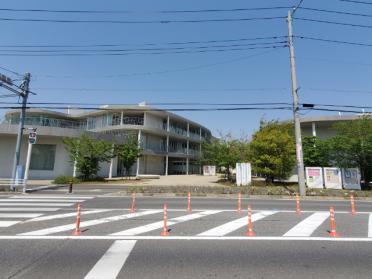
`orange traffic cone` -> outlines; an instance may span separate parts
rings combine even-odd
[[[351,210],[351,214],[354,215],[356,214],[355,203],[353,195],[350,196]]]
[[[339,235],[336,231],[336,226],[335,217],[334,208],[332,207],[330,207],[330,227],[329,236],[334,237],[339,237]]]
[[[165,202],[164,207],[164,218],[163,229],[160,235],[163,236],[169,236],[169,233],[167,223],[167,205]]]
[[[136,201],[136,194],[134,193],[132,193],[132,202],[130,210],[131,213],[134,213],[136,210],[136,203],[135,205]]]
[[[256,235],[256,234],[253,230],[252,216],[252,212],[250,204],[248,207],[248,221],[247,230],[245,235],[251,237],[257,236]]]
[[[191,194],[192,193],[188,192],[187,203],[187,212],[191,212],[192,211],[191,206]]]
[[[73,230],[73,235],[75,236],[79,236],[81,235],[80,224],[81,207],[81,205],[79,204],[77,205],[77,209],[76,226],[74,232]]]
[[[238,195],[237,208],[237,212],[240,213],[241,213],[241,194],[239,191]]]
[[[298,194],[296,194],[296,213],[297,215],[301,215],[301,214],[300,199]]]

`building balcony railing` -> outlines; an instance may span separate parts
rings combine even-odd
[[[33,126],[54,127],[60,128],[77,129],[82,130],[86,129],[86,123],[84,122],[71,121],[62,119],[52,118],[40,116],[31,117],[29,116],[30,117],[25,117],[25,125],[29,126]],[[20,118],[11,118],[13,119],[8,119],[4,121],[4,124],[14,125],[18,125],[20,120],[18,119]]]

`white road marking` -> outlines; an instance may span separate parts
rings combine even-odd
[[[19,195],[15,196],[12,196],[8,198],[15,199],[26,199],[30,198],[31,199],[85,199],[83,200],[92,199],[96,197],[88,196],[77,196],[71,195],[67,196],[59,195]]]
[[[292,236],[290,237],[299,236],[305,237],[307,236],[311,236],[312,233],[329,217],[329,213],[323,212],[319,212],[311,215],[299,223],[283,235],[283,236],[287,237]]]
[[[76,212],[72,212],[74,213],[70,213],[53,215],[44,216],[28,220],[25,222],[30,222],[43,221],[59,219],[76,216]],[[91,211],[83,211],[82,210],[81,215],[85,215],[99,213],[106,212],[110,210],[93,210]]]
[[[73,203],[24,203],[10,202],[6,203],[1,201],[0,206],[53,206],[66,207],[74,205]]]
[[[101,278],[110,279],[115,279],[119,273],[126,261],[126,260],[134,247],[136,243],[136,240],[118,240],[120,241],[115,241],[102,257],[84,278],[85,279],[103,279]]]
[[[90,226],[102,224],[110,222],[118,221],[123,220],[154,214],[161,212],[163,210],[152,210],[154,211],[149,211],[139,212],[122,215],[113,216],[104,218],[91,220],[83,222],[80,223],[80,228],[84,228]],[[75,227],[75,223],[70,224],[58,226],[39,230],[29,232],[20,234],[18,235],[47,235],[55,233],[63,232],[64,231],[73,230]]]
[[[0,212],[9,212],[7,211],[14,212],[29,212],[27,211],[33,212],[37,212],[52,211],[56,211],[60,209],[61,208],[49,208],[31,207],[24,208],[20,207],[7,207],[9,208],[4,207],[0,207]]]
[[[40,216],[44,214],[30,213],[0,213],[0,218],[35,218]]]
[[[245,226],[247,226],[247,216],[243,217],[224,224],[216,227],[204,232],[199,234],[199,236],[224,236]],[[276,211],[261,211],[261,212],[253,214],[252,217],[252,222],[254,222],[274,214],[278,212]]]
[[[28,198],[30,199],[0,199],[0,202],[70,202],[74,203],[78,202],[82,202],[85,200],[77,199],[34,199]]]
[[[202,241],[211,240],[226,241],[224,240],[233,241],[268,241],[315,241],[338,242],[372,242],[372,238],[364,237],[359,238],[357,237],[344,238],[342,237],[337,238],[329,237],[283,237],[281,236],[277,237],[273,236],[269,237],[256,237],[236,236],[238,237],[230,236],[222,236],[224,237],[216,236],[168,236],[164,237],[160,236],[112,236],[108,235],[104,236],[89,236],[85,235],[79,236],[66,235],[60,236],[40,236],[36,235],[32,236],[10,235],[0,235],[0,240],[164,240],[197,240]]]
[[[163,221],[158,221],[160,222],[156,222],[149,224],[129,229],[119,232],[111,234],[112,235],[136,235],[151,231],[162,228],[163,226]],[[212,210],[208,210],[199,213],[189,214],[174,218],[168,220],[167,225],[170,226],[183,222],[184,222],[200,218],[210,215],[218,213],[222,211]]]
[[[0,221],[0,227],[8,227],[18,223],[22,221]]]
[[[371,237],[372,239],[372,213],[369,214],[368,230],[368,237]]]

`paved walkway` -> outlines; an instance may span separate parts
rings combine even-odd
[[[159,179],[144,179],[140,181],[137,185],[143,185],[164,186],[216,186],[217,181],[220,179],[218,176],[213,176],[191,175],[170,175],[168,176],[162,176],[161,175]]]

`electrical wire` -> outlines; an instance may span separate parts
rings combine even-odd
[[[0,8],[0,11],[13,12],[27,12],[48,13],[57,13],[90,14],[117,14],[148,13],[153,13],[168,14],[177,13],[175,14],[184,13],[199,13],[222,12],[236,12],[251,11],[272,10],[289,9],[290,7],[279,6],[273,7],[267,7],[245,8],[221,9],[214,9],[192,10],[169,10],[147,11],[142,11],[120,10],[65,10],[43,9],[26,9],[4,8]]]
[[[28,56],[41,57],[64,56],[117,56],[140,55],[151,55],[174,54],[195,54],[200,53],[219,52],[236,51],[240,51],[260,49],[283,48],[287,47],[287,45],[280,45],[266,46],[258,47],[240,48],[238,47],[218,49],[196,50],[186,51],[188,50],[182,51],[171,51],[143,52],[111,53],[58,53],[48,54],[41,53],[43,54],[17,53],[0,53],[0,56],[11,56],[16,57],[14,56],[21,57]]]
[[[28,53],[53,53],[76,52],[82,53],[89,52],[99,53],[110,52],[121,52],[144,51],[155,51],[190,50],[198,49],[229,48],[237,47],[252,46],[265,46],[285,44],[287,41],[278,41],[276,42],[265,42],[249,43],[241,44],[219,45],[195,46],[176,47],[158,48],[145,48],[123,49],[80,49],[78,50],[74,49],[70,49],[44,50],[46,49],[40,50],[22,50],[4,49],[0,49],[0,52]]]
[[[311,37],[303,36],[299,35],[301,36],[293,36],[296,38],[310,40],[326,42],[332,43],[343,44],[354,45],[361,46],[372,47],[372,44],[362,43],[357,42],[343,41],[335,40],[320,38]]]
[[[352,24],[354,23],[339,22],[324,20],[314,19],[299,17],[295,17],[296,20],[298,20],[310,22],[320,23],[329,24],[345,26],[355,27],[364,28],[368,28],[368,29],[372,28],[372,25]]]
[[[46,23],[44,22],[53,23],[89,23],[112,24],[160,24],[183,23],[212,23],[225,22],[260,21],[269,20],[286,19],[282,16],[273,16],[271,17],[262,17],[240,18],[233,18],[211,19],[198,19],[176,20],[158,20],[142,21],[138,21],[106,20],[81,20],[59,19],[50,19],[28,18],[5,18],[1,17],[0,21],[31,22],[35,22]]]
[[[327,13],[337,14],[353,16],[368,17],[372,17],[372,15],[370,14],[355,13],[342,11],[332,10],[323,9],[315,8],[300,7],[299,9],[310,11],[322,12]]]
[[[358,4],[363,4],[372,5],[372,2],[361,1],[353,0],[338,0],[342,2],[346,2]]]
[[[4,45],[0,45],[0,47],[24,48],[55,48],[68,47],[73,48],[96,47],[111,47],[134,46],[145,46],[168,45],[177,45],[200,44],[221,43],[230,42],[249,41],[272,40],[287,38],[286,34],[285,36],[277,36],[257,37],[247,38],[227,39],[217,40],[195,41],[172,42],[154,43],[128,44],[96,44],[74,45],[56,45],[48,44],[40,45],[42,44],[36,45],[21,45],[23,44],[17,45],[12,44]]]
[[[19,76],[23,76],[23,75],[19,73],[14,71],[2,66],[0,66],[0,69],[4,70],[15,75]]]

